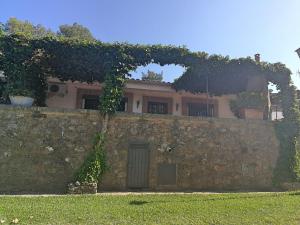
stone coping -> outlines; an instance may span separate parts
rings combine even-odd
[[[92,194],[93,196],[131,196],[152,195],[212,195],[229,194],[227,195],[236,194],[248,195],[265,194],[271,195],[275,194],[275,195],[288,193],[290,192],[284,191],[233,191],[216,192],[194,191],[173,191],[169,192],[167,191],[163,192],[155,191],[148,191],[142,192],[144,191],[139,191],[133,192],[135,191],[113,192],[115,191],[109,192],[105,192],[101,191],[94,194]],[[65,197],[67,196],[78,197],[91,194],[77,195],[69,194],[2,194],[1,193],[0,198],[7,197],[12,197],[10,198],[19,197],[27,197],[31,198],[40,197]]]
[[[152,118],[163,119],[175,119],[189,121],[206,121],[211,122],[216,121],[229,122],[255,124],[273,124],[273,121],[250,119],[226,118],[218,118],[214,117],[210,118],[204,117],[182,116],[172,115],[153,114],[147,113],[135,113],[117,112],[115,115],[117,116],[126,117],[150,119]],[[80,115],[85,114],[88,116],[101,116],[98,110],[80,109],[55,108],[45,107],[30,107],[14,106],[10,105],[0,104],[0,112],[5,110],[22,112],[27,113],[38,113],[36,112],[47,114],[65,114]]]

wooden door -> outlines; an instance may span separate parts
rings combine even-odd
[[[143,143],[139,143],[137,144],[130,144],[128,154],[128,165],[127,178],[127,182],[128,188],[146,188],[148,187],[149,167],[149,148],[147,144]]]

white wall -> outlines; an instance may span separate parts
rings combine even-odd
[[[226,95],[218,97],[217,96],[218,104],[218,109],[220,117],[225,118],[236,118],[231,110],[230,106],[230,102],[231,100],[236,98],[236,96],[234,95]]]
[[[282,111],[277,111],[277,120],[283,119],[283,115]],[[272,118],[272,120],[276,120],[276,112],[272,112],[271,116]]]
[[[133,93],[133,112],[136,113],[142,113],[143,101],[143,95],[140,93]],[[139,100],[139,104],[137,108],[137,103]]]

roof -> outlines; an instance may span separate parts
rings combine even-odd
[[[145,84],[153,85],[162,86],[170,86],[168,87],[172,86],[172,83],[170,82],[158,81],[154,81],[144,80],[131,78],[129,79],[128,79],[130,83]]]

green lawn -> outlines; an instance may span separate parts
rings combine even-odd
[[[281,224],[285,225],[294,224],[300,225],[300,192],[295,193],[257,193],[211,194],[207,195],[201,194],[143,195],[101,195],[95,196],[91,195],[75,196],[24,197],[18,197],[6,196],[0,197],[0,224],[10,224],[12,220],[16,218],[19,220],[18,224],[129,224],[131,225],[136,224],[140,225],[147,224],[217,224]]]

